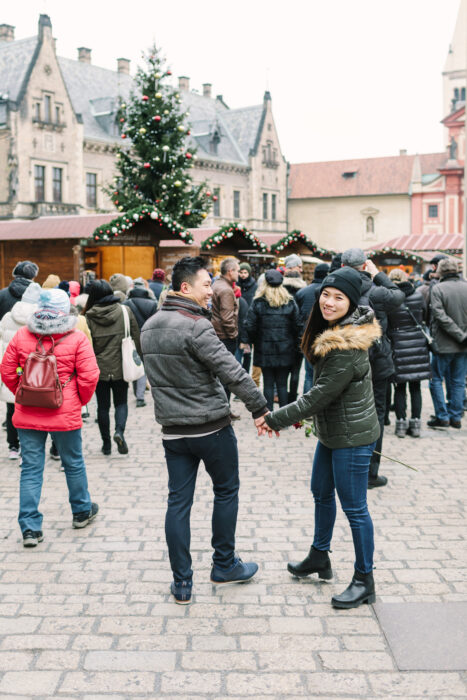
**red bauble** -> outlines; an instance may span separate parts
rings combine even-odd
[[[166,75],[170,76],[171,74],[172,76],[172,71],[168,70],[167,69]]]
[[[149,100],[149,97],[147,95],[143,95],[142,98],[143,102],[144,100],[145,102]]]
[[[188,152],[185,154],[187,159],[191,159],[192,158],[192,154]]]
[[[139,185],[135,185],[134,188],[136,190],[140,189],[139,188]]]
[[[161,200],[160,199],[156,199],[156,203],[160,203]]]
[[[118,235],[117,231],[115,234],[114,232],[114,237],[117,237]]]
[[[192,134],[191,133],[191,131],[189,130],[185,133],[188,135]]]
[[[120,123],[122,123],[126,120],[124,118],[120,118]]]
[[[150,168],[150,164],[149,162],[145,162],[143,166],[144,168],[148,169]]]
[[[211,196],[211,192],[209,191],[207,191],[206,194],[207,197],[210,197]]]
[[[159,115],[155,115],[153,118],[154,121],[159,122],[161,121],[161,116]]]
[[[127,138],[126,137],[126,134],[122,134],[121,137],[123,139]]]
[[[191,213],[192,212],[188,210],[187,209],[184,213],[185,216],[189,216]]]
[[[218,199],[218,197],[217,196],[213,196],[213,201],[217,201]]]
[[[99,237],[97,234],[95,237],[96,242],[98,239],[99,241]]]

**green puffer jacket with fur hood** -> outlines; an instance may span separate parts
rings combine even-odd
[[[353,447],[371,444],[379,437],[380,430],[375,408],[368,351],[371,346],[381,335],[381,329],[370,307],[358,307],[354,313],[342,323],[326,330],[317,337],[313,345],[314,359],[314,384],[310,391],[295,402],[269,414],[265,418],[268,425],[276,431],[300,421],[313,417],[317,436],[321,443],[331,449]]]

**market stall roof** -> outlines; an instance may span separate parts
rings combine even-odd
[[[210,255],[234,255],[242,251],[255,250],[262,253],[268,253],[269,249],[266,243],[245,227],[235,221],[220,228],[202,242],[201,247],[201,252]]]
[[[383,243],[376,244],[374,248],[382,249],[386,248],[406,249],[416,251],[431,250],[429,251],[463,250],[464,242],[463,234],[456,233],[448,234],[430,233],[432,234],[413,234],[405,235],[393,238]]]
[[[34,219],[13,219],[0,221],[0,240],[20,240],[43,239],[86,238],[91,235],[97,227],[110,222],[116,214],[100,214],[98,215],[74,215],[41,217]]]
[[[281,238],[271,246],[271,250],[275,255],[283,257],[293,253],[300,254],[306,254],[311,253],[316,256],[320,256],[323,258],[331,259],[334,254],[335,256],[335,251],[329,250],[322,247],[310,239],[302,232],[298,230],[294,230]]]

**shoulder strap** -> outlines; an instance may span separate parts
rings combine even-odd
[[[408,312],[414,323],[417,329],[422,333],[426,340],[430,346],[433,340],[430,334],[427,329],[422,326],[418,321],[408,306],[405,304],[401,307]]]
[[[125,305],[122,304],[121,306],[124,319],[124,329],[125,337],[129,337],[130,335],[130,327],[128,311]]]

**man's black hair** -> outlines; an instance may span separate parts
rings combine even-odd
[[[180,291],[182,282],[186,282],[192,284],[198,272],[203,269],[206,269],[207,265],[207,260],[201,256],[192,257],[190,256],[185,256],[175,263],[172,272],[172,287],[174,291]]]

